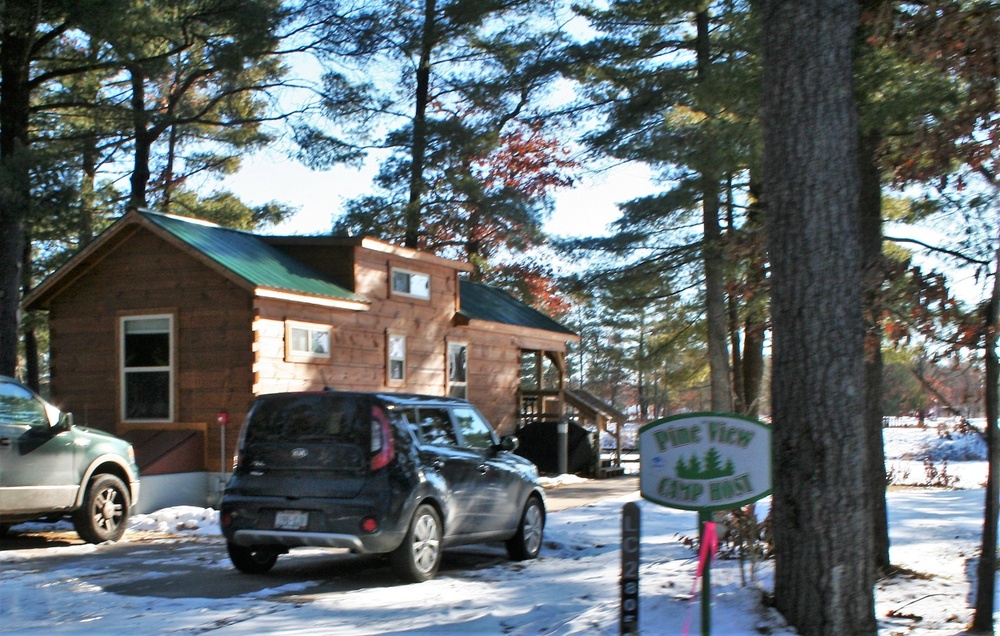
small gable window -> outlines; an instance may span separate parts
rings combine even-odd
[[[122,420],[127,421],[147,421],[154,422],[171,421],[173,410],[173,363],[172,357],[173,315],[152,315],[146,316],[123,317],[120,324],[122,373]]]
[[[467,399],[467,345],[464,343],[454,343],[448,343],[448,380],[447,393],[451,397]]]
[[[430,299],[430,278],[428,275],[394,268],[391,273],[392,289],[393,294],[407,296],[424,299]]]
[[[291,321],[286,321],[285,345],[287,361],[302,361],[312,359],[326,359],[330,357],[331,347],[331,326]]]
[[[396,334],[389,333],[387,343],[387,367],[389,383],[398,385],[404,383],[406,378],[406,335]]]

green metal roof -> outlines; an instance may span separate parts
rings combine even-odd
[[[257,287],[262,287],[355,302],[368,303],[366,299],[331,282],[314,270],[248,232],[226,228],[195,219],[159,214],[142,210],[141,215],[183,242]]]
[[[255,286],[367,304],[367,299],[335,284],[308,266],[269,244],[252,233],[223,227],[196,219],[142,211],[138,213],[184,243]],[[542,313],[519,301],[506,292],[478,283],[462,280],[460,284],[461,306],[460,314],[467,318],[537,329],[575,336],[573,332]]]
[[[468,318],[538,329],[575,336],[576,334],[549,317],[516,299],[506,292],[480,283],[463,280],[460,283],[460,314]]]

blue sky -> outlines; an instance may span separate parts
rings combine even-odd
[[[325,233],[330,230],[335,214],[342,210],[345,201],[372,191],[372,180],[377,170],[375,161],[361,170],[339,166],[326,171],[313,171],[279,149],[266,150],[246,158],[240,172],[225,179],[223,184],[251,205],[276,201],[299,207],[299,212],[289,221],[266,231],[270,234],[309,235]],[[552,235],[563,237],[599,236],[608,234],[607,226],[620,216],[616,204],[655,192],[649,167],[633,164],[584,175],[575,186],[556,192],[554,211],[545,229]],[[954,265],[925,254],[918,258],[927,266],[950,272],[956,292],[962,300],[974,304],[987,296],[986,280],[975,280],[972,268],[955,269]],[[916,237],[928,244],[948,246],[954,239],[941,229],[892,224],[886,228],[887,235]],[[911,245],[903,245],[909,249],[917,249]]]
[[[273,201],[290,204],[301,209],[291,220],[267,231],[273,234],[315,234],[329,232],[334,214],[342,209],[345,201],[372,191],[372,183],[377,167],[373,164],[361,169],[338,167],[320,172],[311,170],[286,154],[274,149],[245,158],[243,167],[239,173],[226,179],[224,185],[249,203],[257,205]],[[556,236],[594,236],[606,234],[608,224],[619,216],[616,204],[654,192],[648,168],[640,165],[627,165],[583,177],[576,186],[555,193],[555,208],[546,230]]]

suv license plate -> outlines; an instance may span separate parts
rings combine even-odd
[[[275,528],[289,530],[305,530],[308,526],[308,513],[300,511],[277,511],[275,518]]]

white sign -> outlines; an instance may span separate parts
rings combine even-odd
[[[689,510],[705,511],[734,509],[750,504],[771,493],[771,427],[756,420],[731,414],[697,413],[671,417],[651,422],[639,430],[640,470],[640,491],[644,498],[668,507]]]

